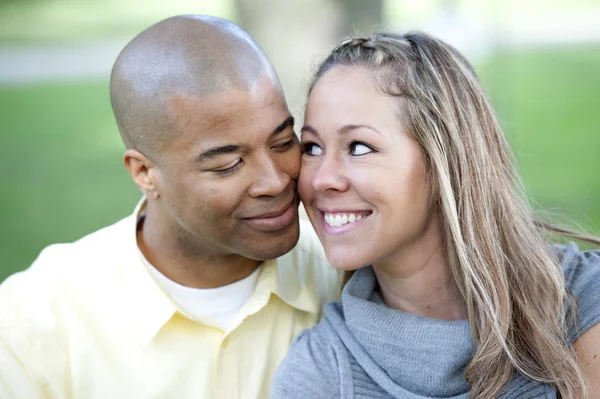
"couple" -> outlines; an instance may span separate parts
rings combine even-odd
[[[462,56],[444,43],[420,34],[381,34],[342,42],[320,66],[310,89],[300,144],[274,69],[258,45],[235,24],[213,17],[177,16],[147,28],[122,51],[111,73],[111,100],[126,151],[123,159],[131,177],[145,195],[131,216],[74,243],[49,246],[27,271],[12,276],[0,286],[0,398],[313,398],[350,397],[451,398],[509,398],[600,396],[600,253],[580,252],[574,244],[552,247],[545,235],[552,229],[539,224],[519,191],[510,151],[474,73]],[[305,207],[313,226],[298,219],[298,195]],[[338,300],[345,272],[354,271]]]

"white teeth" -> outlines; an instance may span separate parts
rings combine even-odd
[[[343,224],[342,221],[342,216],[338,214],[337,214],[334,219],[334,222],[336,226],[341,226]]]
[[[344,225],[349,223],[353,223],[362,219],[363,219],[363,215],[359,214],[350,213],[346,214],[333,214],[325,213],[324,216],[325,221],[329,226],[334,227],[340,227]]]

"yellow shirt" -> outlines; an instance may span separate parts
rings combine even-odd
[[[58,244],[47,247],[29,269],[11,276],[0,287],[0,399],[50,398],[54,399],[221,398],[267,398],[273,372],[284,356],[292,340],[300,331],[313,325],[319,320],[324,303],[338,299],[342,275],[327,264],[319,241],[308,221],[301,221],[301,238],[295,249],[276,260],[263,263],[255,290],[233,321],[228,333],[183,315],[153,279],[139,257],[136,239],[136,221],[143,201],[131,216],[70,244]]]

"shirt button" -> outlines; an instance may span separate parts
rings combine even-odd
[[[229,339],[228,338],[224,338],[221,344],[221,346],[224,350],[225,349],[228,347],[229,343]]]

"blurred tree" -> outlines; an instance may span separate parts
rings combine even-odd
[[[300,120],[303,112],[307,87],[311,77],[311,70],[332,48],[343,36],[370,33],[379,29],[383,19],[383,0],[307,0],[291,2],[276,0],[235,0],[239,24],[254,37],[266,52],[278,71],[292,113]]]
[[[342,18],[338,27],[338,35],[344,36],[350,34],[366,34],[375,32],[381,30],[381,25],[383,18],[383,0],[335,0],[342,14]]]

